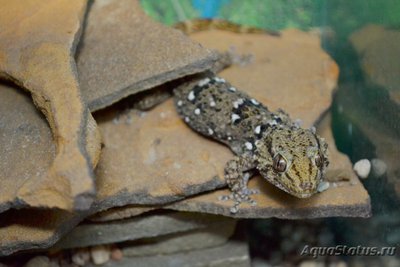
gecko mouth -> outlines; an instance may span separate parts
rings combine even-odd
[[[287,193],[298,198],[308,198],[315,194],[317,191],[317,189],[315,188],[311,188],[305,189],[307,190],[302,189],[298,191],[294,191],[293,189],[290,189],[285,186],[281,184],[280,184],[279,188],[281,189]]]

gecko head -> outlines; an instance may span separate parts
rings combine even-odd
[[[329,163],[327,157],[327,145],[324,139],[315,134],[315,128],[311,129],[303,129],[296,126],[291,127],[277,128],[265,135],[256,144],[256,150],[257,168],[262,176],[267,180],[279,188],[288,193],[299,198],[305,198],[309,197],[317,192],[317,188],[322,178]]]

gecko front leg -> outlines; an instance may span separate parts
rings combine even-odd
[[[250,198],[250,195],[258,193],[258,190],[251,190],[247,188],[247,184],[249,179],[253,173],[252,171],[255,167],[254,162],[250,158],[245,156],[240,156],[242,157],[237,157],[227,162],[225,169],[225,174],[224,176],[229,188],[232,193],[228,196],[224,196],[219,199],[226,200],[231,199],[235,201],[234,206],[230,208],[231,213],[237,213],[239,206],[242,202],[247,202],[253,205],[257,204],[254,200]]]

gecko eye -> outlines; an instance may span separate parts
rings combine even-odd
[[[315,158],[315,163],[317,167],[322,167],[323,165],[323,160],[320,154],[317,154]]]
[[[279,172],[284,172],[286,170],[287,164],[286,159],[281,155],[279,154],[275,156],[273,160],[273,166],[274,170],[278,171]]]

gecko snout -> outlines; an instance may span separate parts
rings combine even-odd
[[[299,186],[300,186],[301,189],[305,191],[309,191],[313,189],[313,184],[310,182],[301,182]]]

